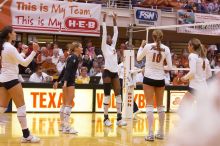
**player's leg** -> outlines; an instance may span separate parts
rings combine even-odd
[[[146,100],[146,113],[148,121],[148,129],[149,127],[148,135],[145,139],[149,141],[154,141],[154,137],[153,124],[154,120],[153,109],[154,111],[153,105],[154,101],[153,100],[155,90],[154,87],[146,84],[143,84],[143,88]]]
[[[62,131],[64,126],[64,111],[66,103],[65,99],[66,95],[66,87],[63,87],[62,90],[62,105],[60,109],[60,120],[61,124],[60,122],[60,127],[59,131]]]
[[[0,87],[0,122],[5,122],[4,119],[3,114],[7,109],[10,99],[11,99],[7,91],[4,87]]]
[[[30,134],[30,132],[27,125],[26,110],[26,108],[24,98],[23,89],[21,83],[20,83],[17,81],[12,81],[8,83],[5,85],[8,90],[8,92],[10,96],[14,102],[17,108],[17,116],[20,123],[22,129],[23,135],[21,142],[28,143],[26,142],[35,143],[40,142],[40,138],[34,136]]]
[[[66,89],[64,90],[65,92],[64,101],[65,99],[64,115],[64,124],[63,133],[71,134],[75,134],[78,133],[77,131],[72,128],[71,127],[69,121],[72,109],[73,101],[73,100],[75,96],[75,86],[71,85],[67,85]]]
[[[163,98],[165,87],[155,87],[155,93],[157,106],[157,110],[159,118],[159,128],[158,132],[155,137],[159,139],[163,139],[164,137],[164,128],[165,112],[165,107],[163,105]]]
[[[122,109],[122,101],[121,90],[120,83],[118,75],[115,75],[112,79],[112,84],[115,95],[116,100],[117,116],[117,125],[120,126],[126,126],[127,124],[126,122],[122,120],[122,111],[121,113]]]
[[[103,75],[104,92],[104,98],[103,102],[104,112],[104,125],[107,126],[111,126],[112,124],[109,119],[108,114],[109,105],[110,101],[111,85],[111,81],[110,72],[108,70],[104,70]]]

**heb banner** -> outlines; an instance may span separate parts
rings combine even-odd
[[[186,12],[182,10],[179,10],[177,13],[178,24],[189,24],[198,23],[211,22],[220,21],[220,17],[219,15],[203,14],[190,12]],[[177,28],[177,32],[180,33],[190,33],[195,34],[212,35],[220,35],[220,24],[215,24],[211,25],[196,26],[192,27],[183,27]]]
[[[177,90],[173,91],[171,89],[170,94],[170,112],[177,112],[179,108],[180,104],[181,101],[183,97],[187,91],[175,91]]]
[[[146,111],[146,101],[143,90],[134,90],[134,100],[137,104],[138,108],[144,112]],[[103,108],[104,92],[103,90],[96,90],[96,106],[95,111],[98,112],[104,112]],[[116,106],[116,101],[115,96],[113,90],[111,92],[111,100],[109,106],[110,104],[109,111],[110,112],[115,112],[117,111]],[[164,91],[163,105],[165,106],[166,112],[167,110],[167,91]],[[155,108],[154,111],[157,111],[156,106],[156,102],[154,105]]]
[[[154,10],[150,9],[142,8],[135,7],[134,9],[135,23],[136,25],[141,26],[157,26],[161,24],[161,10]]]
[[[6,25],[12,25],[16,31],[21,32],[50,33],[57,34],[76,35],[95,36],[99,36],[100,32],[100,23],[101,9],[101,5],[95,4],[89,4],[73,2],[58,1],[32,0],[0,0],[0,6],[1,4],[0,12],[0,16],[1,20],[5,20],[0,22],[0,28],[2,28]]]
[[[55,89],[29,88],[24,88],[23,90],[24,94],[24,98],[26,105],[26,111],[29,112],[59,112],[62,104],[62,91],[61,89],[53,90]],[[73,107],[72,111],[75,112],[92,112],[93,102],[93,90],[91,89],[76,89],[75,92],[75,97],[73,103],[72,102]],[[12,112],[17,111],[17,107],[16,109],[14,102],[12,105]]]

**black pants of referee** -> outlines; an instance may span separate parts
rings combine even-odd
[[[137,112],[139,109],[135,101],[133,103],[133,113]],[[121,90],[122,100],[123,98],[123,79],[120,79]]]

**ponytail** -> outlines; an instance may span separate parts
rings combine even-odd
[[[204,71],[206,67],[205,58],[206,60],[206,54],[207,54],[204,47],[199,39],[195,38],[194,38],[190,40],[189,43],[193,48],[194,51],[197,52],[197,53],[199,56],[200,57],[203,59],[203,64],[202,67]]]
[[[159,55],[161,55],[161,50],[162,52],[160,45],[161,45],[161,41],[163,38],[163,32],[160,30],[154,30],[152,34],[153,39],[156,43],[156,47],[159,52]]]
[[[200,50],[199,48],[200,52],[199,55],[202,59],[203,57],[203,67],[202,65],[204,71],[206,67],[205,59],[206,57],[206,52],[204,47],[201,43],[200,45]]]

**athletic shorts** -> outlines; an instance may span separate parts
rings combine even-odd
[[[19,79],[15,79],[7,82],[4,82],[0,83],[0,87],[4,87],[8,90],[15,86],[16,85],[20,83],[18,80]]]
[[[194,88],[189,87],[188,92],[193,95],[194,95],[196,91],[195,90]]]
[[[75,86],[75,82],[73,81],[67,81],[67,87],[74,86]],[[62,87],[64,85],[64,81],[62,81],[61,83]]]
[[[103,73],[102,78],[110,77],[112,79],[119,78],[118,73],[116,73],[110,72],[110,71],[105,69]]]
[[[164,87],[165,85],[165,80],[156,80],[145,77],[144,76],[143,83],[144,84],[149,85],[155,87]]]

